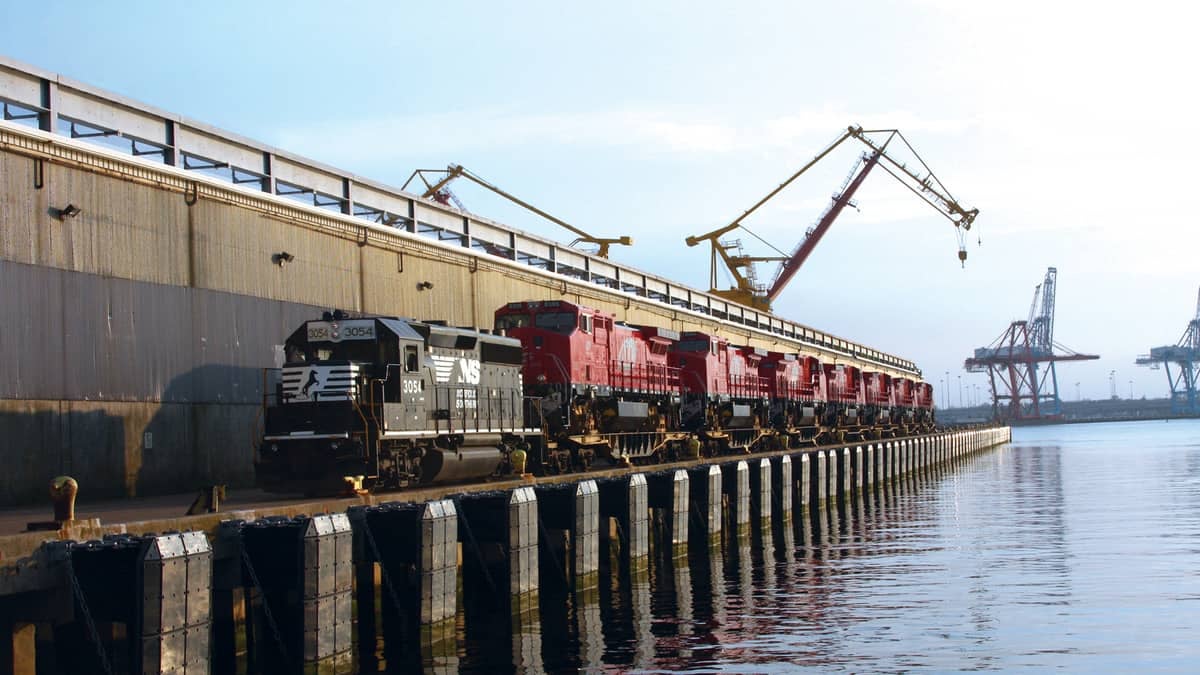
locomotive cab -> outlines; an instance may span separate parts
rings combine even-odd
[[[523,348],[522,371],[528,394],[540,400],[540,415],[549,429],[560,431],[571,425],[573,398],[607,395],[607,383],[597,381],[595,376],[605,369],[606,355],[597,343],[601,334],[606,335],[612,317],[595,312],[585,311],[573,304],[559,301],[509,303],[495,312],[495,331],[519,339]]]

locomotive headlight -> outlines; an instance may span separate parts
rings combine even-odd
[[[277,454],[279,450],[278,444],[274,443],[273,442],[270,446],[270,450],[272,454]]]
[[[538,383],[542,383],[544,384],[547,380],[546,376],[543,374],[539,374],[536,378],[536,379]]]

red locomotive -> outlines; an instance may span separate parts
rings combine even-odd
[[[759,373],[768,381],[769,397],[767,424],[778,433],[786,435],[792,444],[798,441],[814,440],[820,432],[819,423],[827,406],[827,396],[820,361],[813,356],[768,352],[759,364]]]
[[[652,457],[679,427],[676,421],[680,395],[680,372],[669,361],[669,348],[679,340],[679,333],[661,328],[643,329],[616,322],[611,314],[562,301],[511,302],[495,312],[495,328],[521,341],[523,354],[523,374],[527,395],[540,399],[538,424],[545,430],[546,440],[542,461],[556,472],[590,465],[598,450],[611,459]]]
[[[732,344],[724,337],[696,331],[678,332],[660,327],[628,325],[615,321],[613,314],[563,301],[511,302],[495,312],[495,328],[522,342],[525,393],[537,400],[538,419],[529,422],[544,429],[543,446],[533,462],[554,473],[588,467],[597,456],[615,462],[650,462],[764,447],[794,447],[801,444],[887,437],[930,430],[933,424],[932,391],[929,385],[845,364],[824,363],[812,355],[786,354]]]

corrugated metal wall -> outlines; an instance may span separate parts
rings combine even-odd
[[[23,399],[190,403],[260,403],[261,368],[273,366],[274,348],[303,321],[321,311],[311,306],[219,292],[110,278],[0,260],[0,317],[0,350],[4,355],[4,377],[0,377],[0,399]]]
[[[348,226],[342,234],[316,228],[297,215],[202,197],[190,205],[182,193],[56,159],[39,168],[34,158],[0,150],[0,430],[0,462],[10,470],[0,476],[0,504],[45,500],[46,481],[62,471],[75,473],[89,494],[142,494],[191,490],[208,481],[249,484],[262,368],[274,366],[274,348],[303,321],[328,308],[443,320],[453,325],[491,326],[494,309],[514,300],[565,299],[611,311],[621,320],[677,328],[717,331],[716,322],[605,294],[598,286],[547,277],[416,240],[370,239],[365,229]],[[60,218],[57,211],[70,203],[81,209],[76,217]],[[776,345],[757,333],[746,341],[762,348]],[[286,252],[292,260],[276,265],[271,256]],[[736,337],[739,329],[723,326],[722,333]]]

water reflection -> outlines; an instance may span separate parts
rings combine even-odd
[[[399,664],[402,672],[532,672],[702,670],[720,669],[735,672],[790,672],[797,668],[856,671],[1017,669],[1130,670],[1148,663],[1159,669],[1188,671],[1200,657],[1192,637],[1200,627],[1200,591],[1200,442],[1200,424],[1171,424],[1166,438],[1117,432],[1114,437],[1071,428],[1025,430],[1031,441],[960,459],[950,466],[923,468],[815,510],[797,507],[788,519],[778,510],[770,520],[727,521],[720,536],[709,538],[695,517],[688,548],[671,547],[660,527],[651,541],[651,555],[628,566],[614,555],[602,564],[598,588],[550,595],[548,586],[530,613],[462,612],[453,637],[385,636],[378,669]],[[415,639],[403,649],[390,643]]]

